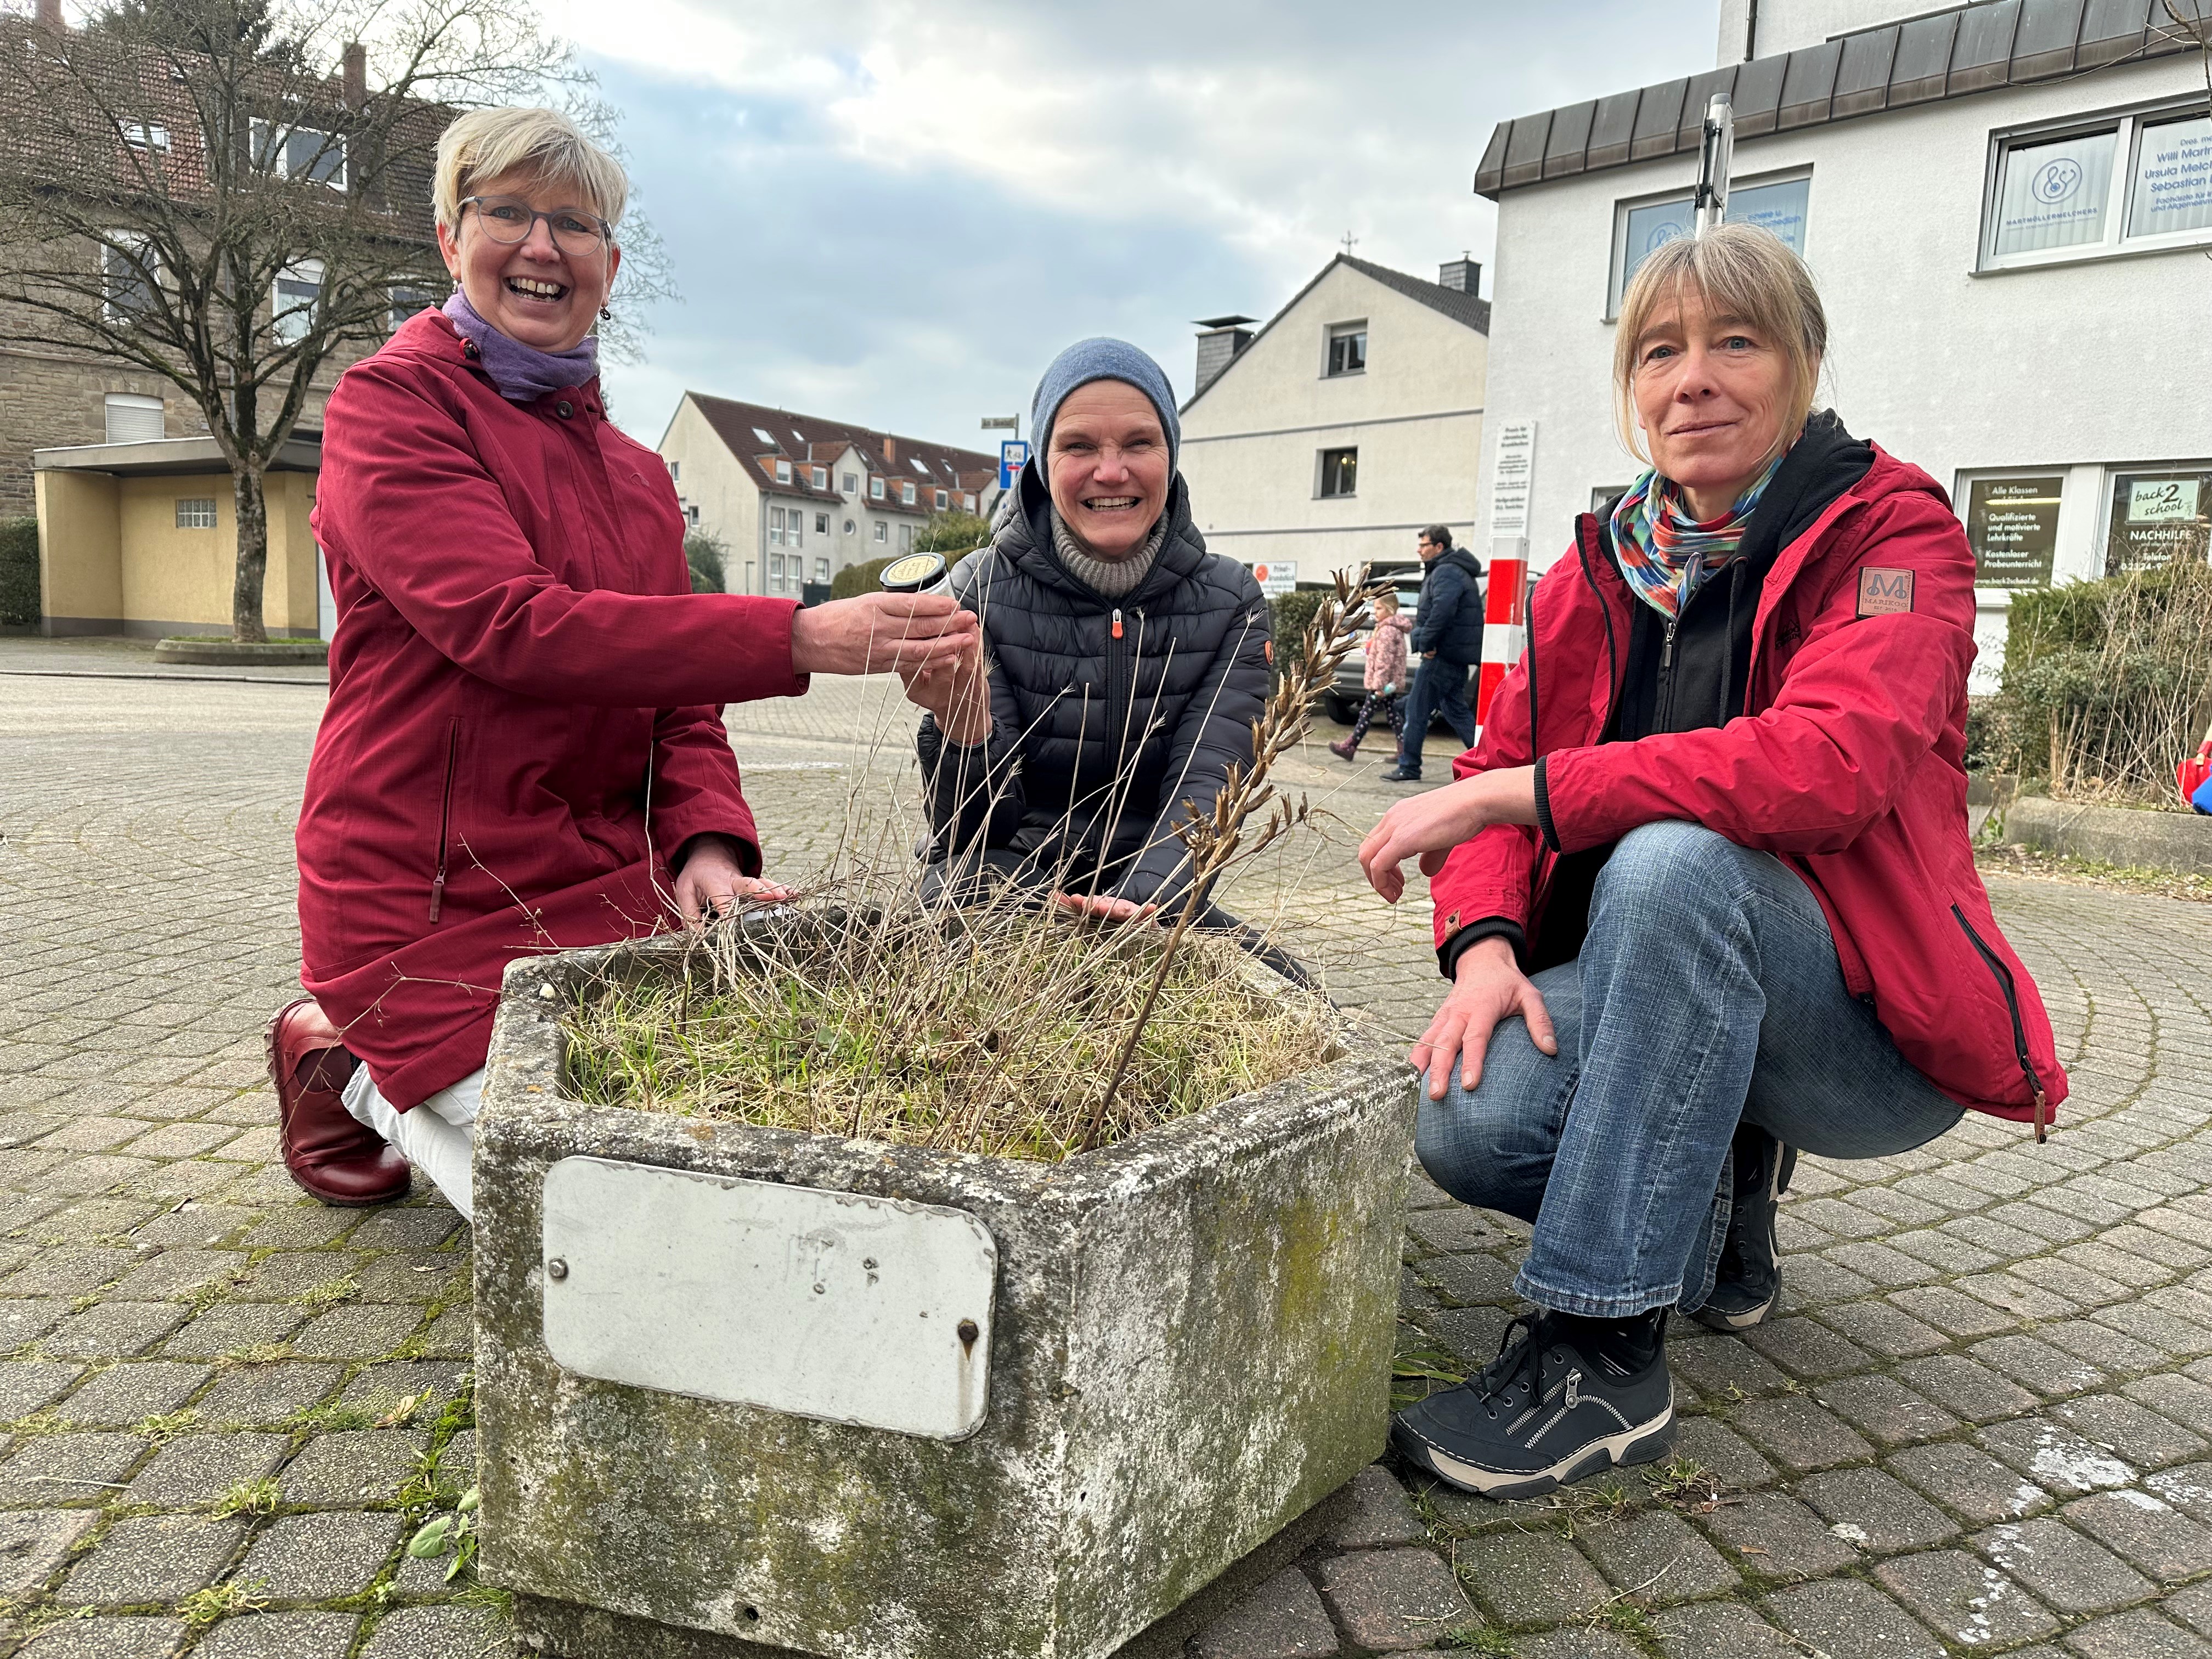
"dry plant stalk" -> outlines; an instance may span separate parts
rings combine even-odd
[[[1011,884],[980,892],[950,884],[917,857],[910,799],[874,755],[848,792],[829,867],[789,905],[756,907],[707,931],[677,976],[639,982],[613,971],[564,1011],[569,1085],[579,1100],[993,1156],[1058,1161],[1309,1070],[1339,1053],[1338,1014],[1318,994],[1266,994],[1254,988],[1235,945],[1188,937],[1222,875],[1309,818],[1307,805],[1279,799],[1267,778],[1351,647],[1368,593],[1362,574],[1339,578],[1255,726],[1254,765],[1231,770],[1212,811],[1182,828],[1190,885],[1172,930],[1145,920],[1111,924],[1079,919]]]
[[[1289,662],[1261,718],[1254,723],[1255,759],[1249,769],[1231,763],[1209,816],[1200,817],[1191,802],[1191,817],[1177,830],[1186,847],[1190,873],[1188,894],[1084,1135],[1085,1148],[1103,1144],[1111,1109],[1185,939],[1220,877],[1235,864],[1258,854],[1283,835],[1309,820],[1309,805],[1279,797],[1268,778],[1275,762],[1303,736],[1308,719],[1352,648],[1381,586],[1370,584],[1364,565],[1355,576],[1341,570],[1334,574],[1335,592],[1310,617],[1297,655]],[[1246,830],[1257,814],[1258,821],[1247,843]]]

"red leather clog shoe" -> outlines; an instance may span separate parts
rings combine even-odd
[[[411,1171],[405,1158],[348,1112],[341,1094],[358,1060],[347,1050],[312,1036],[303,1013],[315,1006],[304,997],[280,1010],[266,1027],[265,1045],[280,1113],[280,1143],[288,1171],[301,1188],[325,1205],[352,1207],[380,1205],[405,1197],[410,1188]]]

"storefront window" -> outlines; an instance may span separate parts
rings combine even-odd
[[[1976,582],[1978,586],[2011,588],[2046,586],[2051,580],[2063,475],[1974,479],[1969,486],[1966,526],[1976,558]]]
[[[2014,145],[2007,150],[1990,246],[1996,257],[2044,251],[2102,240],[2118,133],[2109,130],[2047,142]]]
[[[2204,562],[2212,545],[2212,465],[2186,466],[2113,473],[2106,556],[2106,575],[2158,568],[2185,557]]]
[[[2143,125],[2129,215],[2128,234],[2130,237],[2174,234],[2212,228],[2212,117],[2198,117]]]

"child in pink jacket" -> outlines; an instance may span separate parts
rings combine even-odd
[[[1387,721],[1395,738],[1401,733],[1403,720],[1401,696],[1407,683],[1408,643],[1412,623],[1399,615],[1399,603],[1395,592],[1384,592],[1374,601],[1377,621],[1365,645],[1364,684],[1367,693],[1348,739],[1329,744],[1331,751],[1347,762],[1353,761],[1359,744],[1379,712]]]

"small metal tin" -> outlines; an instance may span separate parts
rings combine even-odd
[[[949,569],[943,556],[932,552],[919,552],[901,556],[884,567],[878,576],[883,591],[894,593],[921,593],[933,591],[943,583]]]

